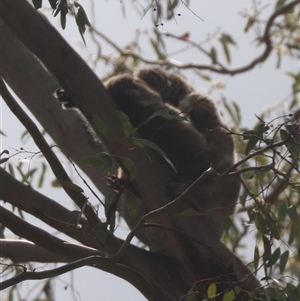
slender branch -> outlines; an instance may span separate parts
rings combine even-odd
[[[6,227],[10,229],[13,233],[34,243],[56,254],[59,254],[67,259],[72,260],[81,258],[92,255],[100,255],[105,256],[105,253],[101,252],[98,250],[83,246],[71,243],[60,239],[50,234],[46,231],[38,227],[34,226],[22,219],[18,217],[5,208],[0,205],[1,219],[1,224]]]
[[[100,256],[95,255],[89,257],[78,260],[68,264],[61,267],[46,271],[40,272],[28,272],[24,266],[22,273],[14,277],[0,283],[0,291],[5,289],[13,285],[15,285],[25,280],[37,280],[55,277],[68,272],[79,268],[88,265],[102,265],[107,266],[112,264],[107,261],[107,259]]]
[[[137,271],[131,268],[118,263],[112,263],[107,260],[107,258],[104,258],[98,255],[94,255],[81,259],[60,267],[51,270],[40,272],[33,271],[29,273],[25,267],[23,267],[23,272],[16,276],[0,283],[0,291],[26,280],[38,280],[52,278],[85,266],[91,266],[96,267],[109,272],[125,279],[137,287],[141,287],[142,286],[148,290],[148,294],[144,295],[150,300],[157,300],[157,298],[162,298],[159,300],[174,301],[176,300],[158,286],[153,280],[147,278],[143,275]],[[130,277],[129,275],[133,275],[135,277]]]
[[[20,263],[25,262],[38,262],[49,263],[54,262],[52,263],[62,262],[66,263],[72,261],[67,257],[61,256],[46,249],[41,247],[38,245],[26,240],[20,239],[0,239],[0,257],[5,258],[9,258],[11,261]]]
[[[72,182],[59,160],[52,150],[34,122],[30,119],[11,94],[8,90],[3,80],[0,78],[0,92],[4,100],[10,109],[13,113],[24,126],[28,131],[31,135],[34,141],[45,157],[58,181]],[[73,189],[67,188],[69,187],[62,186],[65,191],[70,197],[80,208],[84,208],[84,213],[87,218],[90,222],[93,227],[101,223],[90,203],[88,202],[86,197],[81,193]]]
[[[28,189],[28,186],[18,181],[0,167],[0,198],[9,203],[33,215],[54,228],[79,241],[84,245],[97,249],[103,249],[104,246],[94,238],[94,234],[84,218],[79,221],[83,228],[78,229],[69,225],[68,218],[70,211],[54,201],[32,189]],[[162,284],[160,288],[156,288],[155,291],[166,290],[169,286],[168,281],[177,284],[175,289],[178,294],[182,294],[182,286],[185,292],[188,288],[184,280],[176,276],[177,269],[180,269],[179,264],[176,260],[154,253],[144,250],[130,244],[127,248],[127,252],[122,257],[119,262],[135,270],[142,271],[144,275],[148,278],[149,282],[154,282],[153,278],[158,283]],[[148,294],[148,296],[153,296],[153,289],[148,287],[142,282],[135,285],[133,281],[138,281],[134,275],[124,273],[124,275],[117,274],[114,270],[108,269],[106,271],[122,278],[130,282],[144,294]],[[106,252],[115,253],[122,247],[123,240],[113,236],[108,231],[105,243],[105,247]],[[159,265],[161,270],[160,275],[157,275],[156,265]],[[167,298],[162,298],[162,300],[172,300]],[[152,283],[152,287],[158,284]]]
[[[79,222],[83,227],[80,229],[70,225],[68,221],[71,212],[58,203],[33,189],[29,189],[28,186],[22,183],[17,180],[2,168],[0,168],[0,196],[2,200],[34,216],[52,227],[85,245],[98,249],[103,249],[103,245],[95,239],[92,231],[86,219],[81,218]]]
[[[11,230],[16,234],[29,240],[44,248],[48,251],[61,255],[66,258],[67,263],[68,262],[75,259],[80,259],[76,261],[60,268],[49,271],[37,273],[30,273],[25,271],[21,274],[0,284],[0,290],[1,290],[25,280],[32,279],[41,279],[58,276],[59,275],[86,265],[96,265],[97,268],[106,271],[123,278],[131,283],[140,289],[143,288],[142,292],[149,292],[152,296],[154,291],[159,292],[159,296],[163,296],[163,300],[173,300],[157,283],[146,276],[146,273],[141,273],[138,270],[128,266],[108,260],[107,254],[94,249],[64,241],[54,236],[43,230],[28,223],[22,219],[16,216],[0,205],[1,219],[1,224]],[[91,257],[81,259],[88,256]]]

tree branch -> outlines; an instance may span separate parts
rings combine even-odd
[[[89,227],[85,219],[82,219],[78,222],[82,225],[82,229],[78,229],[69,225],[68,220],[70,212],[65,208],[59,204],[16,180],[9,174],[0,167],[0,196],[4,201],[13,205],[33,215],[54,228],[79,241],[84,245],[113,254],[117,252],[121,246],[123,241],[108,233],[105,243],[105,248],[94,238],[94,234]],[[179,264],[176,260],[138,248],[132,245],[129,245],[126,252],[118,262],[144,274],[148,279],[154,279],[164,290],[168,291],[172,290],[176,296],[180,296],[189,289],[186,279],[182,278],[184,274],[180,270]],[[144,286],[135,287],[147,295],[147,290],[144,291]],[[160,272],[158,275],[156,266],[160,266]],[[123,279],[128,280],[126,277],[131,275],[124,275]]]
[[[24,220],[18,217],[0,205],[1,219],[1,224],[8,228],[17,235],[30,241],[54,253],[69,259],[68,261],[94,255],[98,255],[105,256],[105,253],[99,251],[99,250],[90,248],[83,246],[76,245],[60,239],[48,233],[48,232],[30,224]]]
[[[34,226],[19,218],[0,205],[1,219],[1,224],[9,229],[17,235],[27,239],[33,242],[44,249],[53,253],[62,256],[66,262],[70,262],[71,260],[78,259],[77,261],[63,267],[49,271],[37,273],[29,273],[25,271],[21,274],[0,284],[0,290],[4,289],[12,285],[28,279],[42,279],[57,276],[83,266],[86,265],[96,265],[96,267],[104,271],[109,272],[130,282],[143,293],[147,296],[152,295],[151,300],[153,297],[154,291],[160,295],[165,300],[174,300],[160,287],[152,280],[145,276],[145,274],[137,270],[119,263],[109,260],[109,255],[94,249],[64,241],[39,228]]]
[[[53,92],[60,87],[56,80],[45,68],[41,63],[20,41],[5,23],[0,18],[1,36],[1,45],[0,50],[2,59],[1,64],[0,73],[4,80],[32,113],[41,125],[52,138],[62,151],[76,163],[90,178],[93,182],[104,195],[110,190],[103,179],[107,173],[107,168],[102,170],[83,163],[81,160],[89,155],[98,153],[104,150],[104,148],[100,141],[95,142],[94,138],[88,131],[74,110],[62,110],[61,105],[53,96]]]
[[[13,113],[29,132],[34,141],[45,157],[58,181],[72,183],[72,181],[69,177],[61,163],[48,144],[36,125],[27,115],[24,111],[18,104],[6,87],[6,85],[0,77],[0,93],[6,103]],[[80,209],[84,208],[83,212],[92,226],[95,226],[101,223],[100,219],[99,219],[90,203],[87,199],[82,193],[75,190],[62,185],[62,186],[65,191],[69,196],[77,205]]]
[[[39,245],[33,243],[29,241],[17,239],[0,239],[0,257],[5,258],[9,258],[11,261],[20,263],[25,262],[33,261],[34,262],[52,263],[61,262],[69,262],[70,258],[59,255],[39,246]]]
[[[121,264],[113,264],[107,261],[107,259],[100,256],[95,255],[84,258],[78,260],[63,266],[51,270],[40,272],[32,271],[34,272],[28,272],[26,268],[23,268],[23,272],[16,276],[0,283],[0,291],[11,286],[19,283],[26,280],[37,280],[55,277],[74,270],[84,266],[91,266],[96,267],[109,272],[123,278],[133,285],[138,288],[144,288],[141,291],[148,300],[152,301],[159,300],[172,301],[176,301],[176,299],[172,297],[153,281],[150,279],[145,278],[145,276],[134,270]]]

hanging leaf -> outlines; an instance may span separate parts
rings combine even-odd
[[[276,2],[275,9],[276,10],[277,10],[283,6],[285,4],[286,0],[279,0]]]
[[[240,291],[241,291],[241,287],[238,286],[233,289],[232,289],[224,294],[222,300],[223,301],[231,301],[235,300]]]
[[[112,139],[113,135],[113,132],[98,116],[94,115],[93,114],[92,123],[92,124],[96,130],[96,131],[100,133],[100,135],[101,135],[107,139]]]
[[[90,27],[91,25],[88,19],[85,11],[81,5],[76,2],[74,2],[76,8],[77,6],[78,10],[75,16],[76,23],[81,36],[84,43],[86,46],[85,40],[83,35],[84,35],[86,28],[86,26],[88,26]]]
[[[50,4],[50,5],[53,10],[56,9],[58,2],[58,0],[48,0]]]
[[[213,46],[210,51],[210,56],[212,60],[212,64],[216,64],[217,62],[217,52],[215,48]]]
[[[213,284],[210,284],[207,290],[207,294],[208,298],[212,298],[216,296],[217,294],[217,287],[215,283],[211,283]]]
[[[125,137],[131,137],[134,133],[135,131],[129,119],[129,118],[124,112],[117,110],[116,112],[121,123],[122,127],[124,131]]]
[[[280,258],[281,252],[280,248],[277,248],[271,255],[268,262],[266,266],[268,267],[272,267],[278,260]]]
[[[130,216],[135,217],[133,216],[138,216],[139,208],[137,199],[135,195],[129,191],[128,190],[124,192],[124,200],[127,206],[128,210]]]
[[[98,166],[102,168],[100,169],[103,169],[107,167],[112,165],[113,161],[111,157],[108,153],[104,152],[101,152],[96,155],[92,156],[88,156],[82,159],[82,162],[85,164],[92,166]]]
[[[287,213],[291,220],[292,221],[295,223],[299,223],[299,218],[296,206],[295,205],[291,205],[291,206],[287,208]]]
[[[177,174],[177,171],[174,165],[163,150],[157,145],[151,141],[150,140],[142,139],[135,138],[135,140],[137,140],[141,142],[146,146],[149,147],[159,153],[168,163],[174,170]]]
[[[245,32],[249,32],[247,31],[252,27],[256,20],[255,17],[251,16],[250,16],[246,25],[244,29]]]
[[[120,158],[120,159],[124,167],[129,174],[130,178],[130,181],[133,181],[136,177],[137,172],[136,167],[134,163],[131,159],[124,157]]]
[[[280,260],[279,266],[280,268],[280,272],[282,275],[284,271],[289,257],[289,251],[287,250],[281,255]]]
[[[250,152],[252,150],[253,150],[259,139],[259,137],[254,137],[250,138],[246,146],[245,153],[246,157]]]
[[[35,9],[38,9],[42,7],[42,0],[32,0],[33,6],[34,4]]]

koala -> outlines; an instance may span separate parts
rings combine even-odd
[[[173,164],[179,175],[186,176],[197,176],[204,172],[210,166],[204,159],[207,154],[207,144],[206,139],[202,133],[189,123],[177,118],[167,119],[160,115],[151,118],[154,113],[165,111],[171,115],[179,115],[180,111],[164,102],[159,94],[148,87],[147,84],[140,79],[127,75],[122,75],[111,78],[105,85],[108,91],[119,107],[129,118],[133,126],[138,129],[138,132],[142,138],[150,140],[160,147],[166,154]]]
[[[232,137],[229,133],[215,105],[211,99],[198,93],[180,76],[166,71],[160,68],[142,68],[137,72],[136,76],[146,82],[149,87],[160,94],[164,102],[168,103],[177,108],[181,111],[188,117],[195,128],[204,135],[207,141],[209,149],[210,159],[213,168],[218,172],[223,172],[234,163],[234,143]]]
[[[203,134],[200,132],[190,123],[178,118],[167,119],[160,115],[150,118],[153,114],[164,110],[168,112],[172,115],[179,115],[179,110],[164,102],[160,95],[148,86],[145,82],[138,78],[130,75],[119,75],[111,78],[105,85],[109,93],[114,100],[119,109],[125,113],[142,138],[150,140],[160,147],[168,157],[173,164],[177,172],[176,178],[180,179],[183,178],[187,179],[191,182],[209,168],[209,163],[205,158],[207,155],[207,142]],[[121,198],[118,204],[118,210],[120,214],[125,220],[130,228],[133,228],[142,216],[150,211],[149,207],[134,190],[128,182],[125,186],[138,197],[139,209],[138,217],[130,216],[126,209],[126,201]],[[165,249],[163,246],[163,232],[161,238],[158,229],[148,229],[141,230],[137,235],[138,239],[154,250],[160,252],[165,253]],[[165,159],[157,153],[160,159],[166,163]],[[170,202],[173,197],[177,192],[170,196]]]
[[[135,75],[142,80],[153,90],[160,94],[164,102],[169,104],[179,109],[183,114],[187,116],[194,128],[205,137],[207,145],[207,152],[204,159],[206,166],[209,165],[217,172],[221,174],[234,164],[234,141],[212,100],[198,93],[183,79],[178,75],[165,71],[160,68],[142,68]],[[223,231],[222,221],[228,216],[232,214],[237,200],[240,188],[240,183],[239,178],[230,176],[224,177],[211,177],[198,187],[191,196],[192,204],[202,212],[203,210],[211,211],[212,217],[211,227],[215,230],[216,236],[220,237]],[[171,187],[177,187],[177,195],[192,183],[190,182],[181,182],[180,185],[175,182]]]
[[[125,113],[142,138],[150,140],[161,148],[173,164],[177,172],[173,179],[166,188],[171,200],[179,195],[210,167],[214,168],[220,174],[227,170],[234,163],[234,146],[232,137],[229,135],[217,109],[212,100],[199,94],[179,76],[157,68],[143,68],[138,71],[135,76],[127,75],[114,76],[105,83],[106,88],[121,111]],[[219,240],[224,230],[223,222],[225,218],[232,214],[238,197],[240,186],[238,178],[231,176],[211,176],[192,190],[184,202],[174,208],[173,214],[179,228],[195,238],[201,238],[210,228],[210,234]],[[150,211],[140,198],[140,209],[139,216],[135,218],[127,216],[124,203],[120,202],[118,209],[131,229],[137,223],[140,217]],[[152,249],[159,250],[161,242],[158,238],[156,241],[153,234],[151,238],[141,234],[138,238]],[[176,116],[181,114],[186,117],[188,121],[177,118],[165,118],[159,114],[152,118],[153,114],[163,111]],[[67,108],[72,107],[72,103],[59,92],[59,100],[67,103]],[[195,214],[178,217],[185,209],[194,209]],[[159,159],[166,165],[165,159],[157,153]]]

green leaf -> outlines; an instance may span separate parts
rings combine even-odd
[[[165,59],[165,55],[161,52],[159,45],[159,43],[157,42],[158,41],[152,38],[150,38],[150,42],[154,50],[157,55],[157,56],[160,60],[164,60]]]
[[[216,296],[217,294],[217,287],[215,283],[211,283],[213,284],[210,284],[207,290],[207,294],[208,298],[212,298]]]
[[[154,118],[158,116],[163,117],[165,119],[170,120],[174,119],[181,120],[186,120],[186,117],[183,116],[179,114],[171,114],[169,109],[165,108],[155,111],[149,118],[148,117],[144,123],[143,124]]]
[[[287,131],[283,129],[280,130],[280,135],[282,140],[285,141],[285,145],[289,152],[293,158],[298,158],[299,156],[300,149],[298,144],[300,139],[300,136],[293,126],[286,126],[286,127],[288,131]]]
[[[255,114],[256,118],[262,123],[265,124],[264,120],[262,118]]]
[[[207,81],[211,81],[211,77],[209,75],[205,74],[200,74],[200,75],[202,79]]]
[[[262,134],[267,132],[270,128],[269,126],[265,125],[265,123],[261,123],[258,127],[257,131],[260,137],[264,137],[263,136]]]
[[[287,139],[288,135],[289,135],[287,131],[283,129],[281,129],[280,132],[280,136],[282,140],[283,140]]]
[[[138,138],[133,138],[132,143],[133,145],[139,148],[144,149],[145,149],[145,145],[140,141],[139,140]]]
[[[264,251],[263,256],[263,260],[266,261],[269,259],[270,255],[271,246],[271,242],[270,241],[266,235],[263,235],[262,237],[263,241]]]
[[[232,289],[224,294],[222,300],[223,301],[231,301],[235,300],[240,291],[241,291],[241,287],[238,286],[233,289]]]
[[[174,170],[177,174],[177,171],[175,167],[163,150],[161,148],[151,141],[150,140],[142,139],[135,138],[134,140],[137,140],[144,144],[145,146],[149,147],[154,150],[158,152],[168,163]]]
[[[6,137],[7,137],[5,133],[1,130],[0,131],[0,135],[2,135]]]
[[[76,8],[77,6],[78,10],[78,11],[75,17],[76,21],[77,24],[81,33],[84,33],[85,31],[85,26],[91,26],[90,22],[89,21],[86,13],[82,6],[77,2],[74,2]]]
[[[42,0],[32,0],[33,6],[34,4],[35,9],[38,9],[42,7]]]
[[[279,221],[279,222],[283,222],[285,220],[287,212],[287,207],[286,203],[281,203],[283,204],[279,204],[281,205],[279,206],[277,215],[278,215],[277,217]]]
[[[217,52],[215,48],[216,47],[212,47],[210,51],[210,56],[212,60],[212,64],[216,64],[217,60]]]
[[[42,187],[44,182],[45,176],[45,175],[47,168],[46,164],[43,162],[42,165],[42,169],[40,177],[39,176],[38,187],[40,188]]]
[[[278,260],[280,258],[281,252],[280,248],[277,248],[271,255],[268,262],[266,266],[268,267],[272,267]]]
[[[100,158],[96,156],[88,156],[84,158],[83,157],[82,162],[85,164],[92,166],[103,166],[104,164],[103,160]]]
[[[241,121],[241,114],[240,107],[236,102],[232,102],[233,107],[235,108],[236,114],[236,118],[232,119],[235,121],[236,125],[240,125]]]
[[[291,206],[287,208],[287,213],[291,220],[296,223],[297,222],[299,222],[299,217],[298,215],[296,206],[292,205]]]
[[[48,0],[50,4],[50,5],[53,10],[56,9],[58,2],[57,1],[59,0]]]
[[[289,237],[288,242],[288,244],[292,244],[297,236],[298,238],[299,236],[299,224],[297,223],[292,223]]]
[[[235,102],[232,102],[232,106],[230,106],[226,100],[224,101],[223,102],[224,106],[231,118],[237,126],[238,125],[239,125],[241,121],[240,108]],[[245,137],[244,138],[245,140]]]
[[[120,121],[125,134],[125,137],[131,137],[134,133],[135,131],[131,123],[129,118],[124,112],[117,110],[116,111],[116,112]]]
[[[180,300],[185,301],[195,301],[200,300],[197,297],[197,296],[194,290],[192,289],[190,289],[186,295],[180,298]]]
[[[129,174],[130,177],[130,181],[132,181],[136,178],[136,174],[137,172],[136,167],[134,163],[131,159],[124,157],[120,158],[120,159],[124,167]]]
[[[285,126],[288,132],[292,134],[291,135],[293,138],[295,142],[300,143],[300,132],[297,130],[298,126],[296,125],[287,125]],[[300,75],[299,76],[300,78]]]
[[[85,12],[85,11],[81,5],[76,2],[74,3],[78,10],[75,16],[76,23],[81,36],[84,43],[86,46],[85,40],[83,35],[84,35],[86,28],[86,24],[87,26],[91,26],[91,25],[89,21]]]
[[[290,301],[299,301],[300,299],[300,285],[299,283],[297,287],[293,286],[295,285],[289,284],[288,285],[289,291],[287,293],[287,300]]]
[[[287,0],[279,0],[276,2],[275,9],[276,10],[282,7],[286,1]]]
[[[243,134],[243,140],[248,140],[254,137],[257,137],[257,132],[253,130],[247,130],[249,131],[244,131]]]
[[[252,27],[256,20],[256,18],[252,16],[250,16],[246,25],[244,29],[245,32],[249,32],[247,31]]]
[[[260,213],[256,213],[258,214],[255,214],[255,223],[258,229],[262,234],[267,234],[265,235],[269,234],[269,233],[266,221],[262,216]]]
[[[96,155],[92,156],[88,156],[82,159],[82,162],[85,164],[92,166],[98,166],[102,168],[100,169],[103,169],[107,167],[112,165],[113,161],[111,157],[108,153],[104,152],[101,152]]]
[[[230,36],[232,35],[226,34],[223,33],[221,39],[224,43],[228,43],[234,45],[236,45],[236,43],[232,37]]]
[[[11,163],[8,163],[8,169],[10,174],[14,177],[15,177],[15,174],[13,166]]]
[[[257,270],[259,262],[259,251],[258,246],[255,246],[254,255],[254,268],[256,274],[257,272]]]
[[[67,0],[61,0],[54,13],[54,17],[56,17],[60,12],[60,17],[61,25],[62,29],[65,29],[66,25],[66,16],[68,12],[68,7]]]
[[[186,217],[190,217],[195,216],[203,215],[205,214],[201,214],[196,210],[192,208],[189,208],[185,209],[175,216],[178,217],[182,217],[182,216]]]
[[[224,34],[224,32],[219,40],[221,43],[223,47],[223,50],[227,61],[230,65],[231,60],[230,51],[229,52],[228,44],[236,45],[235,41],[233,39],[230,35],[226,34]]]
[[[80,192],[84,192],[84,190],[79,186],[69,181],[60,181],[59,179],[58,183],[65,188],[68,188],[75,191]]]
[[[124,200],[127,206],[128,210],[130,216],[135,217],[133,216],[138,216],[139,208],[137,199],[135,195],[129,191],[125,191],[123,195],[124,195]]]
[[[279,265],[280,269],[280,273],[283,274],[284,271],[289,257],[289,251],[287,250],[281,255],[280,259],[280,263]]]
[[[98,116],[94,115],[93,114],[92,120],[92,124],[97,132],[100,133],[101,136],[107,139],[112,139],[113,135],[114,136],[113,132]]]
[[[246,157],[250,152],[252,150],[253,150],[259,139],[259,137],[254,137],[250,138],[246,146],[245,153]]]

